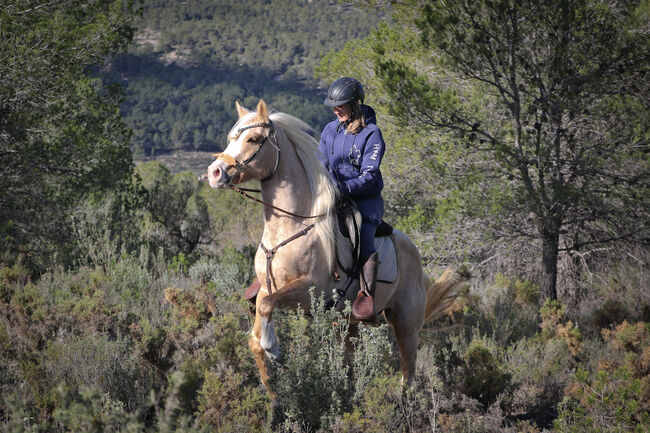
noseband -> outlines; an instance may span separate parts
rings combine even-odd
[[[280,149],[278,143],[275,129],[270,121],[269,123],[257,123],[239,128],[236,134],[232,139],[236,141],[241,135],[246,130],[259,127],[270,128],[269,135],[265,136],[263,140],[258,145],[256,150],[248,158],[241,162],[238,161],[234,158],[222,152],[222,153],[215,154],[217,160],[223,160],[227,165],[227,169],[234,168],[235,171],[230,175],[225,173],[228,178],[228,183],[230,186],[230,181],[237,173],[246,168],[251,161],[259,152],[263,146],[267,141],[271,143],[277,152],[276,162],[273,171],[260,181],[267,180],[274,176],[278,168],[280,156]]]

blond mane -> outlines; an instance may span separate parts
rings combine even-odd
[[[332,210],[336,201],[336,190],[331,181],[329,175],[318,158],[318,142],[308,133],[314,130],[307,124],[301,120],[285,113],[273,113],[269,117],[272,122],[283,129],[289,140],[293,145],[306,173],[312,197],[312,204],[311,215],[318,215],[325,214],[326,216],[319,218],[315,224],[315,231],[322,243],[325,253],[325,257],[330,271],[334,270],[335,258],[334,217]]]

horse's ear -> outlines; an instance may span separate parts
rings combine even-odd
[[[266,123],[269,119],[268,108],[264,100],[260,99],[260,100],[257,107],[257,112],[258,116],[262,119],[262,121]]]
[[[236,101],[236,107],[239,119],[240,119],[244,116],[249,113],[249,110],[248,110],[240,105],[238,101]]]

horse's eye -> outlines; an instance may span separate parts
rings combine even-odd
[[[252,143],[257,143],[259,142],[259,138],[258,136],[254,136],[250,138],[249,139],[248,141]]]

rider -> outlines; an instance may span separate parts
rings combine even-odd
[[[374,243],[375,232],[380,223],[384,210],[384,205],[381,195],[383,184],[380,165],[385,149],[381,131],[376,124],[375,111],[369,106],[363,104],[364,90],[360,82],[354,78],[342,77],[333,82],[329,88],[324,104],[332,107],[337,119],[327,124],[322,132],[319,147],[319,157],[342,194],[350,197],[356,204],[362,216],[360,247],[360,262],[363,266],[360,280],[361,288],[352,306],[353,316],[360,320],[368,320],[375,316],[374,299],[377,278],[378,258]]]

